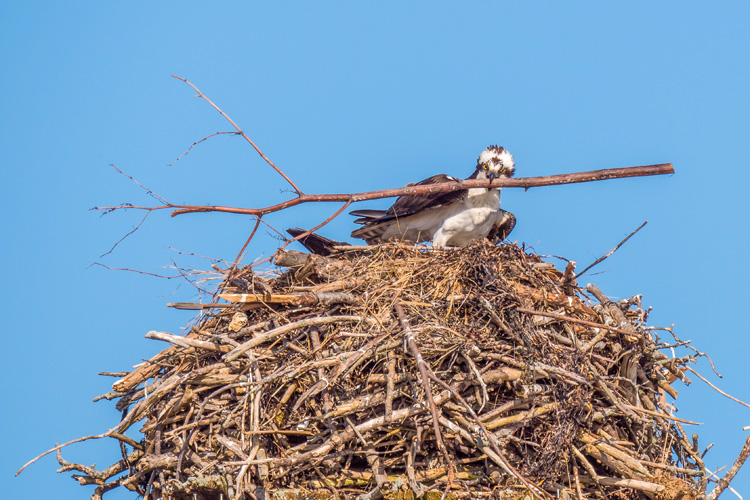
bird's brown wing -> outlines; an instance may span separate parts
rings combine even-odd
[[[412,215],[421,211],[450,204],[463,199],[468,195],[468,190],[464,189],[448,192],[429,193],[410,195],[403,195],[397,198],[396,202],[385,212],[376,210],[361,210],[350,213],[361,218],[354,221],[361,224],[378,223],[401,217]],[[449,182],[459,180],[445,174],[438,174],[409,186],[419,186]]]

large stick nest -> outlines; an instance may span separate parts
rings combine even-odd
[[[123,419],[111,436],[121,440],[124,460],[101,472],[59,459],[65,470],[78,470],[81,484],[99,484],[93,499],[120,485],[151,498],[393,498],[448,494],[446,498],[555,498],[695,498],[706,491],[705,471],[696,444],[689,440],[665,396],[677,396],[670,383],[685,378],[682,367],[693,358],[667,358],[656,330],[647,328],[639,297],[614,303],[590,285],[591,297],[576,287],[571,266],[564,273],[514,245],[493,246],[481,242],[464,249],[436,250],[388,244],[326,257],[282,251],[275,261],[283,269],[271,277],[257,276],[250,268],[227,270],[220,292],[225,307],[212,307],[185,338],[153,331],[148,335],[174,344],[113,384]],[[141,441],[123,435],[140,422]]]

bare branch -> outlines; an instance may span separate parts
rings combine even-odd
[[[152,210],[175,209],[171,216],[202,212],[217,212],[261,216],[305,203],[318,202],[345,202],[349,203],[400,196],[453,191],[479,187],[529,188],[535,187],[587,182],[619,178],[672,174],[674,169],[671,163],[653,165],[589,171],[557,175],[521,178],[501,178],[489,183],[485,180],[474,179],[427,185],[415,185],[397,188],[350,194],[300,194],[293,199],[263,208],[243,208],[235,207],[166,204],[153,207],[132,206],[94,207],[95,210],[109,211],[126,208],[142,210]]]
[[[702,376],[696,371],[689,366],[685,366],[685,368],[695,374],[699,378],[712,388],[724,396],[746,407],[750,408],[750,404],[744,402],[728,394],[721,390]]]
[[[106,252],[100,255],[100,259],[101,258],[113,252],[116,247],[124,240],[135,232],[142,226],[146,219],[151,213],[151,211],[148,211],[141,220],[132,230],[127,233],[119,240]]]
[[[175,267],[180,274],[171,276],[167,275],[162,275],[154,273],[139,270],[135,269],[114,267],[108,266],[104,264],[98,262],[94,262],[87,267],[96,266],[100,266],[105,268],[109,270],[126,271],[133,272],[140,274],[152,276],[160,278],[169,279],[173,279],[182,277],[186,277],[186,273],[182,273],[179,268]],[[192,271],[194,272],[187,273],[187,275],[196,275],[203,274],[203,271]]]
[[[114,168],[117,172],[129,178],[133,182],[148,193],[148,194],[157,199],[163,204],[168,205],[169,203],[162,197],[143,185],[131,176],[123,171],[114,164],[109,165]]]
[[[110,436],[115,432],[117,428],[113,428],[106,432],[98,435],[91,435],[72,440],[62,444],[54,447],[39,455],[22,466],[14,475],[17,476],[25,469],[30,465],[34,463],[43,457],[51,453],[61,449],[72,444],[88,440],[95,439],[99,439]]]
[[[178,266],[174,259],[169,259],[173,262],[173,267],[179,274],[183,279],[195,288],[200,293],[211,294],[207,290],[203,289],[196,284],[187,277],[190,275],[200,275],[204,273],[197,271],[188,273],[184,273],[182,269]]]
[[[708,500],[716,500],[722,492],[729,486],[729,484],[740,469],[750,454],[750,437],[748,437],[740,453],[732,466],[722,478],[712,492],[705,497]]]
[[[583,275],[587,271],[607,258],[613,254],[626,242],[646,225],[649,221],[643,221],[645,222],[632,232],[615,247],[610,251],[606,254],[595,261],[587,267],[582,271],[574,276],[573,281]]]
[[[203,142],[212,137],[219,135],[225,134],[240,135],[240,132],[223,131],[221,132],[216,132],[205,137],[195,142],[183,153],[176,159],[172,162],[167,165],[172,166],[185,156],[197,145]]]
[[[224,260],[219,258],[206,256],[202,255],[192,252],[188,252],[177,249],[173,247],[166,247],[167,249],[175,252],[178,254],[186,256],[194,257],[211,261],[215,263],[219,262],[227,266],[231,265],[230,263]]]
[[[234,262],[232,265],[232,269],[236,268],[236,267],[242,258],[245,251],[248,245],[256,233],[260,225],[261,221],[261,216],[256,217],[256,222],[250,235],[236,257]]]
[[[562,321],[566,321],[594,328],[602,329],[630,336],[637,332],[624,330],[606,325],[585,320],[581,320],[573,317],[555,313],[530,309],[521,307],[517,307],[516,311],[531,315],[550,317]]]
[[[207,102],[235,127],[239,135],[241,135],[271,167],[285,179],[292,187],[298,195],[302,195],[302,192],[291,179],[272,162],[264,154],[256,145],[237,125],[231,118],[206,96],[193,84],[186,79],[176,75],[170,75],[173,77],[186,83],[198,93],[197,97],[204,99]]]

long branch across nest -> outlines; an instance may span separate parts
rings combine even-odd
[[[695,357],[670,358],[660,350],[671,347],[644,324],[647,318],[638,297],[613,304],[595,287],[589,286],[590,296],[578,291],[571,277],[516,246],[479,243],[467,248],[445,251],[387,244],[324,258],[282,250],[275,260],[282,270],[272,278],[257,276],[250,268],[234,269],[221,287],[226,307],[211,307],[187,337],[152,331],[148,336],[173,345],[115,382],[108,396],[125,416],[107,435],[121,442],[123,459],[103,470],[67,462],[57,449],[62,471],[74,471],[79,483],[98,485],[93,499],[120,485],[148,498],[260,498],[282,493],[285,498],[410,498],[430,492],[450,498],[521,498],[530,492],[535,498],[699,498],[710,484],[697,444],[682,428],[696,423],[673,415],[668,398],[677,396],[673,381],[688,381],[685,368]],[[142,440],[124,436],[139,423]]]

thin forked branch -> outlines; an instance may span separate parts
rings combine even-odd
[[[643,221],[645,222],[632,232],[615,247],[610,251],[606,254],[595,261],[587,267],[582,271],[574,276],[574,280],[578,278],[584,274],[590,269],[604,260],[613,254],[626,242],[646,225],[649,221]]]
[[[189,148],[176,159],[172,162],[166,166],[172,166],[180,160],[185,156],[196,146],[212,137],[219,135],[231,134],[232,135],[241,135],[241,132],[225,131],[219,131],[221,132],[216,132],[209,135],[199,140],[194,142]]]
[[[193,84],[186,79],[176,75],[171,75],[171,76],[184,82],[194,89],[198,93],[197,96],[203,99],[211,105],[215,109],[226,119],[228,120],[237,131],[237,133],[243,137],[269,165],[289,183],[298,195],[303,195],[302,191],[297,186],[285,173],[272,162],[265,155],[257,146],[242,130],[229,116],[207,97]]]

